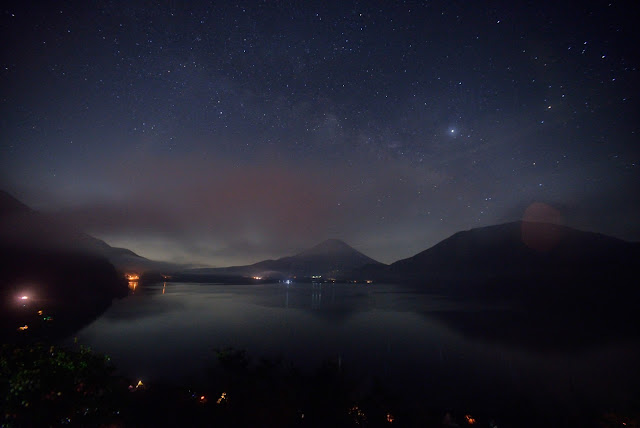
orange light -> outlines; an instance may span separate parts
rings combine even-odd
[[[146,387],[143,383],[142,380],[139,380],[135,386],[131,385],[129,385],[128,389],[130,392],[134,392],[140,390],[142,391],[146,389]]]
[[[388,423],[392,423],[394,422],[394,418],[392,414],[391,413],[387,413],[386,415],[386,419]]]
[[[19,326],[18,330],[23,331],[28,329],[29,328],[28,325],[25,325],[20,327]]]
[[[349,409],[349,415],[354,417],[355,419],[356,417],[356,421],[361,420],[366,420],[366,416],[364,412],[357,406],[353,406],[353,407]]]
[[[470,415],[465,415],[465,419],[468,424],[471,425],[476,424],[476,420]]]

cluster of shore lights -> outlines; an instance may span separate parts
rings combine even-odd
[[[43,320],[48,322],[53,321],[53,317],[45,314],[43,309],[37,311],[37,314],[42,317]],[[18,331],[25,331],[29,329],[28,323],[24,325],[17,328]],[[28,296],[22,296],[18,298],[20,299],[18,300],[29,300]]]
[[[128,273],[130,274],[125,274],[125,278],[130,281],[136,281],[140,279],[139,275],[134,273]]]
[[[349,415],[353,417],[355,422],[359,425],[367,420],[365,413],[356,405],[352,407],[348,410]]]

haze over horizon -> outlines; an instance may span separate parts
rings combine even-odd
[[[2,10],[2,55],[0,71],[0,187],[33,208],[51,214],[114,246],[125,247],[151,259],[216,266],[241,265],[294,254],[329,238],[338,238],[378,261],[389,263],[413,255],[462,230],[522,219],[535,201],[550,205],[552,210],[536,204],[527,214],[628,240],[640,240],[639,60],[634,43],[636,19],[624,2],[586,2],[577,7],[549,2],[521,5],[505,2],[487,5],[439,1],[378,6],[360,2],[331,2],[320,6],[256,2],[216,5],[202,1],[153,5],[135,0],[98,6],[75,1],[58,4],[11,2]]]

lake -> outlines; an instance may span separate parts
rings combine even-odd
[[[127,297],[117,301],[98,319],[77,333],[77,341],[111,357],[121,374],[150,383],[159,382],[198,384],[216,360],[214,349],[230,347],[244,350],[255,359],[281,357],[302,370],[313,371],[327,361],[333,361],[365,387],[377,378],[392,391],[420,406],[477,410],[500,413],[506,409],[537,413],[575,414],[586,411],[623,411],[638,402],[640,347],[636,338],[621,338],[577,346],[553,346],[526,339],[541,336],[540,331],[516,331],[517,340],[506,339],[488,330],[476,335],[440,316],[449,313],[467,314],[464,322],[472,324],[504,309],[502,305],[470,304],[423,293],[404,286],[388,284],[289,284],[232,285],[182,283],[160,283],[138,288]],[[509,315],[501,325],[509,326]]]

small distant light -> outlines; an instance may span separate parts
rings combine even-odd
[[[451,134],[455,133],[455,130],[454,129],[450,129],[450,133],[453,133]]]
[[[28,300],[29,298],[28,296],[24,295],[19,298],[22,300]]]
[[[28,325],[26,325],[18,327],[18,330],[23,331],[28,329],[29,328]]]
[[[146,388],[147,387],[143,384],[142,380],[139,380],[135,386],[133,385],[129,385],[128,389],[130,390],[128,391],[134,392],[140,390],[145,390]]]

